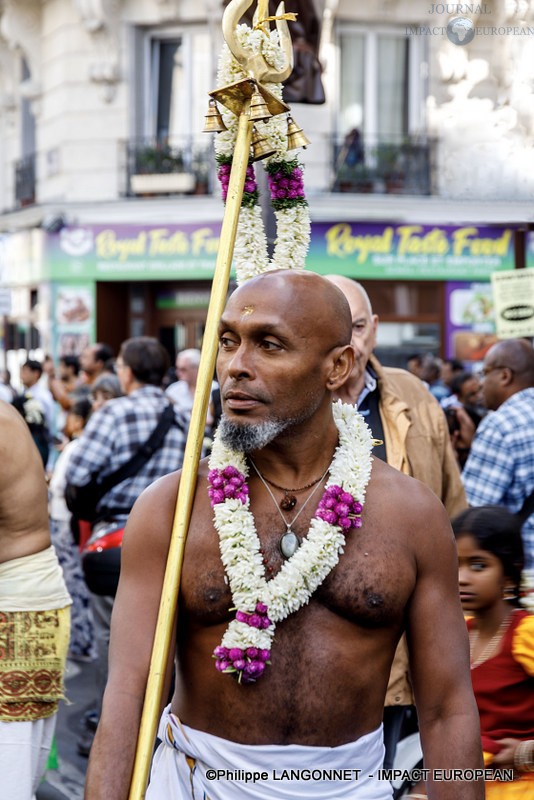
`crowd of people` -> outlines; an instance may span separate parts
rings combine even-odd
[[[404,370],[382,365],[374,353],[379,322],[363,285],[344,277],[275,271],[249,281],[231,295],[221,321],[217,376],[211,386],[204,447],[182,573],[179,617],[172,648],[177,666],[168,666],[169,704],[163,713],[147,798],[203,796],[213,798],[313,796],[381,800],[392,796],[389,782],[365,777],[394,764],[397,745],[408,723],[417,718],[428,769],[497,769],[484,774],[488,798],[527,798],[534,787],[534,628],[528,609],[528,576],[534,575],[534,351],[529,340],[498,341],[487,352],[480,372],[457,360],[413,354]],[[64,626],[70,608],[70,632],[53,665],[56,692],[48,698],[23,696],[38,712],[14,716],[15,701],[0,689],[0,773],[14,747],[41,747],[41,759],[31,770],[32,792],[44,769],[55,716],[66,658],[94,661],[97,675],[96,704],[83,718],[79,752],[90,756],[86,793],[88,800],[118,800],[127,796],[179,478],[201,354],[196,349],[180,350],[171,369],[167,352],[155,338],[137,337],[124,341],[117,354],[100,342],[76,356],[27,360],[20,368],[19,391],[4,381],[0,407],[4,448],[22,440],[34,483],[27,497],[37,517],[8,522],[13,493],[0,486],[5,543],[0,539],[0,614],[55,614]],[[41,583],[25,605],[11,598],[10,572],[45,553],[54,596],[40,597]],[[276,785],[269,770],[362,767],[359,780],[337,782],[334,794],[328,780]],[[411,797],[481,800],[484,780],[435,782],[429,778],[411,790]],[[245,795],[238,766],[270,776]],[[0,658],[1,676],[13,674],[19,662]],[[12,736],[23,722],[32,728],[25,739]],[[213,783],[207,776],[211,769],[228,775]],[[500,779],[500,767],[512,769],[513,780]],[[32,798],[16,791],[12,767],[13,800]],[[24,469],[20,447],[12,469]]]

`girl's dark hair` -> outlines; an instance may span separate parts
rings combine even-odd
[[[455,517],[451,523],[456,540],[462,535],[470,535],[475,538],[481,549],[486,550],[499,559],[503,567],[503,571],[506,576],[514,581],[515,586],[518,590],[521,582],[521,574],[524,564],[524,554],[521,533],[521,523],[517,516],[501,506],[493,505],[468,508]]]

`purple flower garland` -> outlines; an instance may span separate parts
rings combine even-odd
[[[300,205],[307,205],[304,188],[303,170],[297,158],[290,161],[270,162],[265,168],[267,173],[272,206],[275,211],[288,209]],[[242,206],[250,207],[256,205],[259,199],[259,193],[253,165],[249,163],[246,174],[242,202]],[[227,156],[217,156],[218,166],[217,175],[221,184],[222,200],[226,202],[232,163],[232,158]]]
[[[244,649],[236,647],[228,648],[221,645],[216,647],[213,653],[216,669],[222,673],[234,674],[239,682],[245,684],[255,682],[263,673],[270,658],[270,650],[251,647]],[[315,517],[324,521],[331,525],[339,526],[344,533],[353,528],[362,527],[361,513],[363,508],[362,504],[340,486],[334,485],[326,488],[316,510]],[[222,469],[211,469],[208,474],[208,493],[212,507],[229,499],[236,499],[245,505],[249,492],[245,477],[236,467],[227,466]],[[253,613],[236,610],[236,620],[258,629],[267,629],[273,624],[269,618],[267,605],[261,602],[257,602]]]

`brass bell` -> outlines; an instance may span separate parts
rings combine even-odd
[[[250,101],[250,106],[249,117],[252,122],[268,120],[272,115],[267,106],[263,97],[257,88],[255,88]]]
[[[310,140],[306,136],[303,131],[293,120],[291,116],[288,116],[288,120],[287,137],[288,137],[287,148],[289,150],[300,148],[305,148],[310,144]]]
[[[265,137],[254,127],[251,143],[252,147],[252,155],[251,160],[254,162],[259,161],[272,155],[277,151],[269,143],[267,138]]]
[[[202,132],[210,133],[214,133],[226,131],[227,128],[217,107],[216,101],[212,98],[209,102],[209,106],[208,111],[205,117],[205,124]]]

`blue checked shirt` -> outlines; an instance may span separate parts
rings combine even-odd
[[[67,482],[79,487],[87,484],[96,472],[99,480],[114,472],[129,460],[151,435],[168,403],[162,390],[155,386],[146,385],[126,396],[112,400],[92,415],[80,438],[79,443],[69,463],[66,476]],[[161,446],[142,467],[136,475],[126,479],[112,488],[103,496],[96,509],[120,509],[123,513],[112,513],[113,520],[124,520],[140,493],[157,478],[181,468],[183,459],[186,435],[183,419],[177,412],[177,425],[172,424]]]
[[[476,506],[491,504],[502,505],[513,513],[517,513],[530,493],[534,490],[534,388],[528,388],[513,395],[494,412],[487,415],[479,425],[462,476],[469,505]],[[522,528],[526,566],[529,570],[534,568],[534,513],[526,521]]]

